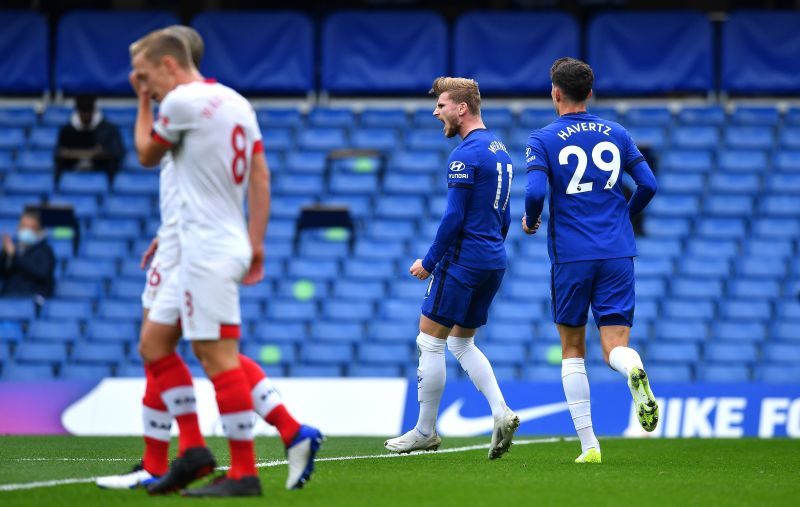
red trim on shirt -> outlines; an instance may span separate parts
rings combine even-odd
[[[205,78],[203,82],[207,84],[216,84],[217,82],[218,81],[214,78]]]
[[[264,151],[263,140],[258,140],[254,142],[252,153],[254,155],[258,153],[263,153]]]
[[[172,143],[158,134],[154,129],[151,134],[153,140],[160,144],[161,144],[167,147],[172,147],[173,143]]]
[[[240,339],[241,335],[241,330],[240,325],[226,324],[220,324],[220,339]]]

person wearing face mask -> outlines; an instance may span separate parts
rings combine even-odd
[[[0,256],[0,296],[6,297],[29,296],[39,295],[47,298],[52,295],[54,286],[54,279],[55,257],[52,249],[45,239],[39,216],[34,212],[26,212],[21,216],[15,241],[7,234],[3,236],[3,244]]]

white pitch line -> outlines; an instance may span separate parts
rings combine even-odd
[[[484,449],[488,449],[491,444],[478,444],[476,445],[448,448],[433,452],[418,451],[407,454],[391,454],[344,456],[317,458],[315,462],[344,461],[367,459],[403,458],[426,455],[430,456]],[[78,478],[0,485],[0,491],[14,491],[50,487],[73,484],[93,483],[98,477],[89,477],[87,478]],[[553,437],[551,438],[523,440],[513,441],[514,446],[524,445],[550,443],[575,440],[574,437],[567,438]],[[275,460],[257,463],[257,468],[270,468],[288,464],[287,460]],[[119,461],[123,458],[96,458],[95,461]],[[92,458],[71,458],[77,461],[92,461]],[[226,471],[231,467],[217,467],[217,470]],[[54,458],[53,461],[62,460],[69,460],[69,458]],[[47,458],[28,458],[32,460],[47,460]]]

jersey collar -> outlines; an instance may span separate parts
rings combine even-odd
[[[488,131],[488,128],[484,128],[486,127],[482,128],[477,128],[470,131],[462,140],[463,141],[464,141],[475,132],[480,131]]]

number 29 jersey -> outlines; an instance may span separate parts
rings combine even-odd
[[[177,186],[179,198],[179,233],[182,243],[186,240],[202,247],[210,256],[250,252],[250,246],[243,206],[253,154],[263,150],[262,138],[253,108],[246,99],[230,88],[218,83],[198,81],[178,86],[165,97],[160,106],[158,117],[153,128],[153,139],[171,147],[174,164],[174,182]]]
[[[526,151],[526,166],[528,171],[541,170],[548,174],[549,192],[548,252],[552,263],[561,263],[637,256],[633,230],[621,184],[621,171],[629,171],[644,158],[626,130],[620,125],[585,112],[565,114],[544,128],[532,132],[528,139]]]

